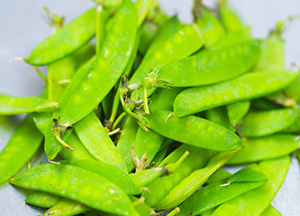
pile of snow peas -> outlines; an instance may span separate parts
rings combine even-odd
[[[25,201],[29,205],[45,208],[45,216],[71,215],[102,216],[118,215],[139,216],[188,216],[192,215],[231,216],[271,216],[282,215],[271,204],[282,184],[289,169],[290,157],[300,158],[299,150],[300,138],[300,93],[299,68],[285,69],[284,41],[282,37],[287,24],[295,18],[288,18],[277,23],[266,39],[259,39],[251,37],[251,28],[245,25],[238,15],[225,0],[220,0],[214,10],[208,8],[199,0],[195,0],[193,10],[194,21],[190,24],[182,24],[176,16],[168,16],[155,0],[139,0],[135,3],[129,0],[95,0],[95,6],[66,25],[63,18],[44,7],[54,28],[54,33],[37,45],[24,61],[35,69],[46,82],[44,91],[37,97],[18,97],[0,94],[0,116],[27,114],[0,154],[0,184],[8,183],[26,189],[28,196]],[[42,145],[49,162],[27,167]],[[227,172],[226,167],[239,164],[245,167],[234,173]],[[38,66],[48,66],[47,78],[40,73]]]

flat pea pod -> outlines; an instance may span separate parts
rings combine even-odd
[[[159,203],[154,206],[154,209],[158,210],[165,209],[170,209],[174,208],[180,204],[198,190],[215,171],[222,166],[229,160],[231,159],[235,152],[222,152],[213,157],[204,168],[193,171],[189,176],[185,178],[166,195]]]
[[[13,115],[27,113],[36,112],[53,111],[59,105],[55,102],[50,102],[40,97],[21,97],[5,95],[0,93],[0,115]]]
[[[250,101],[241,101],[243,102],[239,102],[227,105],[226,108],[227,108],[227,112],[229,119],[229,120],[232,125],[232,126],[236,127],[242,118],[248,113],[250,106]]]
[[[141,31],[140,38],[140,42],[138,45],[138,50],[140,54],[145,55],[151,43],[157,32],[157,26],[156,26],[151,22],[147,21],[141,26],[140,33]]]
[[[215,207],[242,194],[247,192],[260,186],[264,184],[267,180],[266,176],[261,172],[256,164],[254,164],[244,168],[240,171],[231,176],[234,177],[235,181],[230,181],[230,177],[226,179],[220,180],[216,182],[202,188],[196,192],[184,202],[179,206],[180,210],[179,215],[198,215]],[[244,173],[241,172],[243,169]]]
[[[168,193],[186,177],[190,175],[193,171],[202,167],[206,164],[209,159],[214,153],[210,151],[200,148],[183,144],[174,151],[161,162],[159,166],[163,166],[168,163],[174,163],[179,160],[179,159],[187,150],[190,154],[187,157],[175,171],[171,174],[157,179],[153,182],[146,186],[150,190],[142,192],[142,197],[145,197],[145,201],[152,207],[159,203]]]
[[[154,1],[155,0],[138,0],[135,5],[136,7],[137,14],[138,18],[138,26],[140,26],[143,22],[147,15],[150,10],[151,7]]]
[[[91,160],[72,159],[70,160],[60,161],[61,163],[76,166],[93,172],[108,179],[126,192],[127,194],[132,195],[136,195],[140,193],[140,189],[131,179],[128,175],[116,167],[113,166],[107,163],[101,161]]]
[[[169,81],[171,86],[182,87],[186,87],[206,85],[220,82],[237,76],[251,69],[258,60],[260,55],[260,48],[261,42],[258,40],[249,40],[251,41],[241,42],[234,45],[226,46],[222,48],[214,50],[206,50],[202,51],[197,54],[181,60],[173,62],[161,68],[158,73],[158,79],[166,80]]]
[[[226,179],[232,175],[224,169],[222,168],[219,169],[215,172],[207,179],[206,184],[208,184],[208,185],[219,181],[222,180]]]
[[[299,148],[300,141],[299,140],[299,136],[288,134],[276,134],[268,136],[262,137],[249,139],[245,139],[244,142],[245,148],[238,152],[227,164],[239,164],[257,162],[263,160],[275,158],[290,154]]]
[[[276,209],[271,205],[260,215],[263,216],[282,216],[282,214]]]
[[[130,153],[131,153],[131,151],[134,147],[135,142],[136,138],[136,134],[138,130],[139,127],[137,123],[136,119],[132,118],[133,117],[128,117],[122,130],[120,138],[117,144],[117,148],[121,154],[125,161],[128,172],[132,171],[134,169],[134,165],[132,161]]]
[[[66,199],[62,199],[54,206],[49,209],[45,212],[44,216],[51,216],[49,215],[58,216],[62,216],[60,215],[68,216],[80,214],[89,210],[91,209],[83,204],[76,202],[72,200]]]
[[[261,136],[268,135],[278,132],[286,128],[295,122],[298,118],[300,111],[300,109],[291,109],[280,109],[268,111],[257,111],[248,113],[242,121],[240,126],[239,131],[243,136],[248,137],[257,137]]]
[[[76,69],[78,69],[83,65],[90,59],[95,55],[95,47],[92,43],[88,43],[82,47],[73,54],[76,67]]]
[[[75,131],[82,143],[89,152],[92,155],[99,160],[106,162],[119,168],[125,172],[127,171],[125,162],[120,153],[109,136],[107,132],[102,124],[94,112],[92,112],[80,121],[74,125]]]
[[[210,109],[205,112],[206,116],[207,119],[224,127],[230,130],[231,131],[235,132],[235,128],[230,124],[226,111],[225,107],[218,107],[216,108]]]
[[[252,216],[261,215],[270,204],[273,199],[281,186],[284,180],[289,168],[290,160],[289,156],[285,156],[280,158],[268,160],[263,161],[259,163],[260,170],[265,174],[268,180],[265,184],[260,187],[246,193],[227,202],[223,204],[215,210],[212,216],[225,215],[230,215],[235,216],[239,215]]]
[[[286,132],[295,133],[299,133],[300,131],[300,121],[299,119],[297,120],[291,125],[282,131]]]
[[[285,87],[297,78],[299,74],[299,71],[288,70],[284,70],[279,72],[269,71],[260,71],[248,73],[236,78],[217,84],[206,86],[190,88],[183,91],[177,96],[173,104],[175,116],[185,116],[191,114],[197,113],[201,111],[224,105],[249,99],[261,97],[277,91]]]
[[[61,105],[53,115],[54,119],[60,116],[60,124],[74,124],[86,116],[99,104],[110,91],[119,79],[126,66],[134,46],[137,30],[137,16],[135,12],[134,4],[130,0],[126,0],[119,8],[112,19],[111,27],[104,40],[99,54],[87,70],[82,70],[77,72],[65,92],[61,100]]]
[[[25,201],[27,205],[28,204],[38,206],[44,208],[50,208],[56,205],[62,198],[58,196],[54,195],[48,193],[35,191],[28,196]]]
[[[139,120],[141,124],[168,138],[191,145],[217,151],[227,151],[236,150],[242,148],[242,142],[240,138],[235,134],[229,130],[217,124],[202,118],[194,116],[180,117],[169,116],[171,112],[165,111],[157,111],[147,115],[142,116]]]
[[[293,82],[293,83],[283,90],[284,94],[289,98],[294,99],[298,102],[300,102],[300,82],[298,78],[297,80]]]
[[[96,14],[95,7],[87,11],[83,14],[68,24],[64,26],[58,31],[54,34],[50,36],[40,43],[32,52],[29,57],[25,60],[28,64],[35,65],[46,65],[54,62],[74,52],[88,42],[95,34],[95,28]]]
[[[41,145],[43,139],[42,135],[36,127],[31,117],[32,116],[27,116],[25,120],[24,119],[13,134],[9,141],[4,148],[0,153],[0,184],[8,180],[9,179],[22,169],[33,156]]]
[[[42,191],[77,201],[97,210],[124,215],[138,215],[134,209],[129,199],[123,190],[105,178],[95,173],[74,166],[62,164],[45,164],[41,165],[38,165],[11,179],[11,184],[30,189]]]

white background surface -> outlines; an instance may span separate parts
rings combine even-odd
[[[52,28],[47,25],[43,19],[44,13],[40,7],[45,6],[60,15],[65,15],[66,23],[93,5],[92,0],[0,0],[0,92],[8,94],[22,96],[39,95],[43,87],[44,83],[30,66],[21,61],[17,62],[9,62],[8,59],[20,56],[27,57],[36,45],[51,33]],[[238,10],[246,23],[252,26],[252,32],[255,37],[266,37],[277,21],[281,20],[289,16],[300,14],[300,0],[231,0],[231,5]],[[285,216],[300,216],[300,176],[298,160],[292,160],[290,169],[285,182],[274,200],[272,204]],[[41,210],[24,204],[25,195],[6,183],[0,186],[0,216],[32,216],[42,212]],[[290,26],[284,35],[286,42],[286,64],[289,68],[292,62],[300,65],[300,21],[295,21]],[[192,18],[191,14],[192,0],[161,0],[161,4],[164,10],[170,14],[179,13],[179,18],[186,22],[191,22]],[[8,141],[19,121],[20,117],[0,117],[0,151]],[[203,2],[209,5],[213,5],[214,1],[207,0]],[[10,123],[4,125],[7,120]],[[45,68],[41,69],[45,72]],[[40,158],[37,162],[41,162]]]

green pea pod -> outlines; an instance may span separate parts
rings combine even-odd
[[[107,132],[102,124],[94,112],[92,112],[87,116],[83,119],[74,125],[75,131],[82,143],[89,152],[92,155],[99,160],[110,164],[115,166],[119,168],[125,172],[127,171],[125,162],[120,153],[109,136]]]
[[[186,177],[190,175],[193,171],[202,167],[206,164],[210,157],[215,153],[207,150],[192,146],[186,145],[184,144],[178,148],[174,151],[161,162],[160,166],[163,166],[168,163],[174,163],[179,160],[179,159],[187,150],[190,154],[187,157],[175,171],[171,174],[157,179],[153,182],[146,186],[150,190],[142,192],[142,197],[145,197],[146,203],[153,207],[157,204],[177,185]]]
[[[295,133],[299,133],[300,131],[300,121],[299,119],[297,120],[291,125],[282,131],[285,131],[283,132]]]
[[[162,144],[160,149],[153,159],[153,162],[156,164],[160,164],[166,156],[169,149],[169,144],[172,142],[170,141],[172,140],[168,139],[165,138],[163,143]],[[168,143],[165,147],[164,145],[167,141]]]
[[[135,142],[136,138],[136,134],[138,130],[139,127],[137,123],[136,119],[132,118],[133,117],[128,117],[122,130],[120,138],[117,144],[117,148],[121,154],[125,161],[128,172],[132,171],[134,169],[134,165],[132,161],[130,153],[131,153],[131,151],[134,147]]]
[[[220,169],[216,170],[216,172],[215,172],[207,179],[206,184],[211,184],[219,181],[222,180],[226,179],[232,175],[224,169],[222,168],[218,168]]]
[[[211,109],[206,111],[206,115],[207,119],[220,125],[230,130],[231,131],[235,132],[235,128],[230,124],[226,111],[225,107],[219,107],[217,108]]]
[[[199,215],[204,216],[211,216],[215,210],[217,208],[213,208],[209,210],[205,212],[204,212],[201,214]]]
[[[76,65],[76,69],[78,69],[91,59],[95,54],[95,47],[92,43],[88,43],[82,47],[74,53],[74,58]]]
[[[68,55],[74,52],[88,42],[95,34],[95,25],[96,17],[95,8],[92,8],[71,22],[60,29],[57,33],[50,36],[40,43],[32,52],[29,57],[25,60],[28,64],[35,65],[46,65],[56,61],[63,58]]]
[[[14,115],[18,114],[36,112],[53,111],[59,105],[55,102],[50,102],[40,97],[23,97],[11,96],[5,95],[0,93],[0,115]]]
[[[61,106],[59,106],[57,111],[53,114],[53,118],[60,117],[60,124],[74,124],[90,113],[103,99],[110,91],[119,79],[126,66],[134,46],[137,30],[137,17],[133,3],[129,0],[125,0],[123,4],[119,8],[112,19],[111,30],[107,33],[102,45],[101,51],[97,57],[87,69],[78,71],[75,75],[65,92],[61,100]]]
[[[150,10],[151,7],[154,1],[155,0],[138,0],[135,5],[137,13],[138,19],[138,26],[140,26],[143,22],[147,15]]]
[[[260,136],[269,135],[280,131],[288,127],[292,124],[297,120],[300,113],[300,109],[279,109],[277,110],[265,111],[261,111],[251,112],[245,116],[245,117],[242,121],[239,131],[243,136],[248,137],[256,137]]]
[[[236,152],[222,152],[213,157],[205,167],[192,172],[189,176],[185,178],[166,195],[159,203],[154,206],[154,209],[158,210],[165,209],[170,209],[174,208],[180,204],[198,190],[206,181],[209,177],[211,175],[219,168],[223,166],[227,161],[231,159]]]
[[[157,32],[157,26],[156,26],[152,23],[148,21],[146,21],[141,27],[141,29],[140,42],[138,46],[138,50],[140,54],[145,55],[151,43]]]
[[[196,22],[202,34],[203,38],[205,42],[205,46],[209,46],[222,39],[225,35],[225,29],[215,15],[208,9],[202,5],[201,1],[195,1],[194,10],[194,20],[196,20]]]
[[[135,197],[131,197],[132,200],[134,204],[134,207],[139,214],[142,215],[151,215],[152,211],[153,211],[150,206],[146,203],[145,203],[143,199],[139,199]]]
[[[256,110],[272,110],[276,109],[283,108],[281,105],[274,103],[271,101],[265,98],[259,98],[257,99],[251,100],[251,106]]]
[[[263,216],[282,216],[282,214],[276,209],[271,205],[260,215]]]
[[[135,195],[140,193],[140,189],[131,179],[128,175],[116,167],[113,166],[105,162],[93,160],[89,160],[73,159],[72,160],[60,161],[61,163],[76,166],[96,173],[99,175],[104,177],[108,179],[122,189],[128,194],[131,195]]]
[[[44,208],[50,208],[56,205],[62,198],[58,196],[43,192],[39,192],[38,191],[31,193],[26,199],[25,201],[28,205],[29,204],[37,206]]]
[[[85,205],[72,200],[66,199],[62,199],[54,206],[49,209],[45,212],[44,216],[62,216],[60,215],[68,216],[80,214],[90,210],[90,208],[86,206]]]
[[[275,158],[284,156],[289,154],[293,152],[298,148],[300,143],[299,141],[299,137],[294,135],[288,134],[276,134],[272,135],[258,138],[249,139],[245,139],[244,142],[245,148],[236,154],[227,164],[239,164],[255,162],[263,160]]]
[[[33,156],[41,145],[43,138],[42,134],[38,130],[35,125],[30,115],[24,119],[13,134],[9,141],[0,153],[0,184],[8,180],[9,179],[22,169]]]
[[[256,164],[254,164],[244,168],[232,176],[236,180],[233,182],[229,181],[230,177],[224,180],[218,181],[207,186],[201,189],[196,192],[179,206],[180,210],[179,215],[197,215],[209,210],[223,203],[251,190],[260,186],[264,184],[267,180],[266,176],[261,172]],[[242,170],[245,173],[241,173]]]
[[[260,53],[260,46],[261,44],[259,40],[248,41],[239,43],[214,50],[205,50],[195,55],[169,64],[164,67],[162,67],[158,73],[158,79],[166,80],[170,82],[172,86],[183,87],[197,86],[217,83],[237,76],[251,69],[256,62],[258,61]]]
[[[49,125],[49,121],[51,121],[52,113],[50,112],[34,112],[31,114],[34,122],[39,131],[45,136],[47,132]]]
[[[300,89],[300,82],[298,78],[297,80],[292,83],[286,88],[283,91],[285,95],[289,98],[296,100],[298,102],[300,102],[300,93],[299,95]]]
[[[227,129],[215,123],[209,121],[205,119],[194,116],[183,117],[177,118],[179,117],[170,116],[170,112],[166,111],[157,111],[147,115],[143,115],[139,120],[141,124],[168,138],[191,145],[217,151],[226,151],[237,150],[242,148],[242,142],[240,138],[235,134]]]
[[[185,116],[191,114],[197,113],[201,111],[224,105],[249,99],[257,98],[279,90],[285,87],[297,78],[299,74],[299,71],[288,70],[284,70],[279,72],[269,71],[259,71],[245,74],[239,77],[217,84],[206,86],[190,88],[183,91],[176,97],[173,107],[174,107],[175,116]]]
[[[248,113],[250,106],[250,101],[242,101],[244,102],[239,102],[227,105],[227,112],[229,119],[229,120],[232,125],[232,126],[236,127],[242,118]]]
[[[87,170],[73,166],[62,164],[44,164],[42,165],[38,165],[11,179],[11,183],[18,186],[30,189],[42,191],[77,201],[97,210],[123,215],[138,215],[134,209],[129,199],[123,190],[105,178],[97,174]]]
[[[290,160],[289,156],[285,156],[280,158],[269,160],[263,161],[259,163],[260,170],[267,176],[268,180],[265,184],[260,187],[246,193],[227,202],[223,204],[215,210],[212,216],[225,215],[230,215],[234,216],[241,215],[257,216],[262,214],[269,205],[277,193],[283,182],[287,173],[289,168]]]

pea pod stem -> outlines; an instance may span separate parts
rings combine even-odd
[[[143,98],[144,108],[145,114],[150,114],[149,106],[148,105],[148,98],[146,97],[148,97],[147,93],[148,91],[146,86],[144,86],[143,89]]]
[[[37,66],[33,66],[33,67],[40,77],[47,83],[48,81],[47,82],[47,77],[43,75],[41,71],[39,70]]]
[[[180,208],[178,207],[177,207],[171,211],[167,216],[175,216],[180,212]]]
[[[122,129],[118,128],[114,130],[109,132],[108,135],[111,136],[112,136],[120,132],[121,130]]]
[[[167,168],[168,173],[173,173],[182,163],[190,153],[188,152],[190,151],[185,151],[185,153],[180,157],[178,161],[172,164],[169,164],[165,165],[166,170]]]
[[[118,125],[126,115],[126,112],[122,112],[124,113],[121,113],[117,119],[115,121],[112,126],[112,130],[115,130],[116,129]]]

